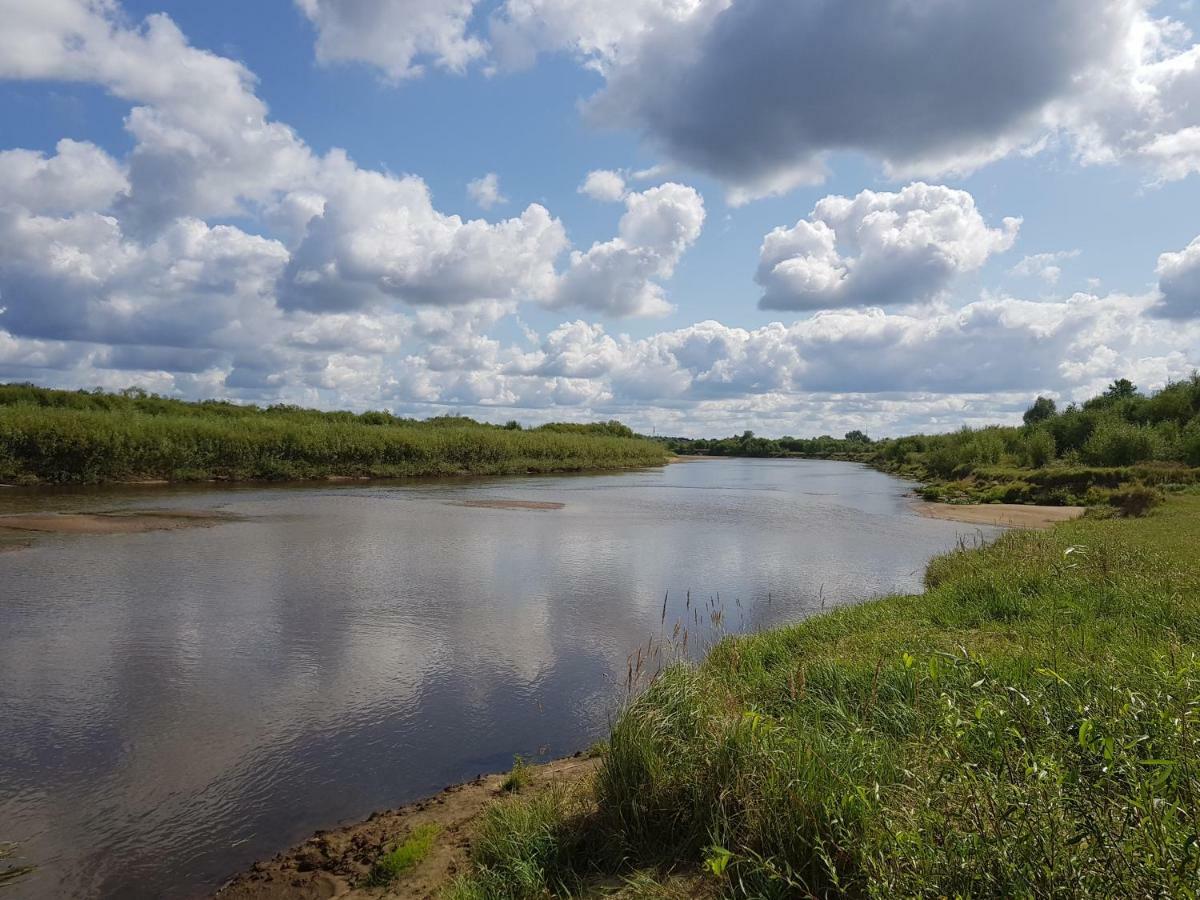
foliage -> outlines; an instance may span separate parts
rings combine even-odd
[[[92,483],[127,480],[288,479],[336,476],[381,477],[465,473],[496,474],[597,469],[660,464],[666,460],[663,445],[635,437],[620,423],[556,426],[524,430],[484,424],[465,417],[439,417],[422,422],[375,411],[359,414],[274,406],[265,409],[213,401],[190,403],[133,391],[119,393],[50,391],[26,385],[0,385],[0,481],[9,483],[72,482]]]
[[[367,878],[368,886],[386,886],[426,858],[433,847],[435,841],[441,830],[439,826],[431,823],[415,826],[406,839],[375,862]]]
[[[513,766],[501,784],[501,790],[510,793],[515,793],[529,785],[532,776],[529,765],[523,757],[519,755],[514,758]]]
[[[1043,397],[1039,395],[1031,407],[1023,415],[1024,425],[1033,426],[1054,416],[1057,412],[1056,405],[1053,399]]]
[[[1092,490],[1128,484],[1193,483],[1200,477],[1200,373],[1171,384],[1146,397],[1127,379],[1116,379],[1103,394],[1080,405],[1070,404],[1060,412],[1052,399],[1039,396],[1025,413],[1022,427],[991,426],[931,435],[915,435],[871,441],[861,432],[849,432],[843,440],[831,437],[766,439],[747,432],[740,436],[717,440],[670,438],[664,440],[674,452],[732,456],[821,458],[855,460],[927,483],[922,493],[928,498],[947,501],[1064,504],[1108,499]]]
[[[893,596],[760,634],[725,639],[701,665],[676,664],[659,677],[615,722],[588,804],[518,801],[493,814],[471,873],[457,884],[455,897],[540,897],[652,867],[701,874],[728,896],[764,898],[807,896],[1193,896],[1200,879],[1200,576],[1200,493],[1179,493],[1147,519],[1078,520],[1047,532],[1011,532],[984,549],[957,551],[930,564],[922,596]]]
[[[1125,516],[1130,517],[1141,517],[1147,515],[1151,509],[1160,504],[1163,498],[1159,491],[1142,485],[1134,485],[1111,493],[1108,498],[1108,502]]]

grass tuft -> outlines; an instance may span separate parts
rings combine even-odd
[[[375,862],[367,878],[367,885],[379,887],[386,886],[417,865],[428,856],[441,830],[437,824],[416,825],[403,842]]]
[[[511,769],[504,779],[501,785],[501,790],[510,793],[516,793],[528,785],[532,779],[531,768],[522,756],[516,755]]]

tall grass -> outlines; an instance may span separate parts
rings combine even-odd
[[[1200,495],[1185,493],[1145,519],[1083,520],[1046,533],[1010,533],[987,548],[954,552],[929,566],[925,595],[891,597],[758,635],[726,638],[702,664],[669,666],[619,717],[587,802],[552,807],[515,802],[494,812],[489,827],[506,841],[476,857],[476,872],[457,887],[462,897],[519,898],[573,892],[595,880],[647,869],[703,874],[715,893],[741,897],[854,896],[1197,896],[1200,870]]]
[[[224,404],[191,404],[156,397],[58,392],[17,386],[0,392],[0,481],[12,483],[61,482],[91,483],[143,479],[299,479],[333,475],[386,477],[467,473],[496,474],[585,470],[661,464],[666,456],[661,444],[614,434],[610,423],[570,430],[506,429],[456,417],[419,422],[397,419],[385,413],[327,413],[289,408],[245,408]]]

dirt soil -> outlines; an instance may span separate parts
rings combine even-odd
[[[557,502],[510,500],[498,499],[496,500],[471,500],[453,501],[451,505],[474,508],[525,510],[559,510],[565,507],[564,503]]]
[[[1057,523],[1082,517],[1085,507],[1069,506],[1047,506],[1008,504],[954,504],[927,502],[917,502],[917,508],[923,516],[967,523],[1029,529],[1046,529]]]
[[[0,530],[69,534],[124,534],[198,527],[208,527],[237,519],[233,516],[209,511],[170,510],[138,510],[92,513],[32,513],[0,516]]]
[[[471,835],[475,822],[489,805],[510,795],[501,790],[504,774],[495,774],[446,789],[438,795],[400,809],[375,813],[365,821],[329,831],[318,831],[307,841],[233,878],[214,895],[221,900],[366,900],[370,898],[435,898],[455,875],[467,869]],[[441,828],[430,854],[385,889],[363,885],[374,861],[404,841],[415,827],[431,823]],[[544,789],[557,782],[579,782],[593,772],[598,761],[578,756],[530,768],[531,782],[521,790],[521,796]]]

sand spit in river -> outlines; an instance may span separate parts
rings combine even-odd
[[[917,502],[917,509],[924,516],[967,523],[1019,528],[1046,529],[1057,523],[1078,518],[1083,515],[1085,508],[1076,506],[1046,506],[1011,504],[956,504],[925,502]]]
[[[132,510],[95,513],[32,513],[0,516],[0,530],[69,534],[125,534],[196,527],[207,527],[234,520],[232,516],[208,511],[168,510]]]
[[[497,500],[470,500],[452,501],[450,505],[475,508],[522,510],[558,510],[565,507],[565,503],[555,502],[496,499]]]

